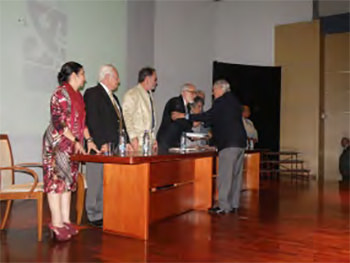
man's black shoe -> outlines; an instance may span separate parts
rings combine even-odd
[[[88,224],[95,227],[102,228],[103,224],[103,219],[99,219],[101,220],[91,221],[89,221]]]
[[[232,208],[230,211],[230,213],[238,213],[238,208]]]
[[[208,212],[212,214],[226,214],[229,212],[224,210],[219,207],[214,207],[209,209],[208,208]]]

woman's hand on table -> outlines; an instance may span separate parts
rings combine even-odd
[[[99,151],[96,145],[93,141],[88,141],[87,144],[87,150],[88,148],[87,154],[90,154],[91,150],[95,151],[97,153],[95,154],[100,154],[100,149]]]
[[[77,154],[86,154],[86,152],[84,148],[80,142],[74,142],[74,153]]]

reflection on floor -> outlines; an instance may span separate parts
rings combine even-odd
[[[193,262],[350,262],[349,203],[349,187],[338,183],[329,183],[321,185],[314,182],[309,185],[294,184],[283,180],[279,182],[263,181],[260,192],[243,191],[241,202],[242,207],[238,214],[213,216],[206,213],[194,211],[152,224],[150,231],[150,240],[146,242],[104,233],[100,230],[83,224],[79,235],[70,241],[63,243],[57,243],[51,240],[46,226],[43,233],[43,243],[36,242],[36,214],[35,203],[31,201],[15,201],[6,231],[1,231],[0,262],[70,262],[74,261],[93,262]],[[49,220],[47,203],[45,205],[45,223]],[[2,203],[0,212],[4,213],[4,204]]]

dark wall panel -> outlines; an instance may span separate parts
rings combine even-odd
[[[256,146],[256,148],[265,148],[277,151],[279,150],[280,124],[280,103],[281,71],[280,67],[251,66],[247,65],[233,64],[218,62],[213,62],[213,82],[219,79],[225,79],[230,83],[232,92],[237,95],[242,104],[250,106],[252,114],[250,119],[253,121],[259,135],[259,142]]]
[[[321,32],[324,34],[332,34],[339,33],[350,32],[350,13],[343,13],[345,14],[341,14],[323,17],[320,18],[321,24]]]

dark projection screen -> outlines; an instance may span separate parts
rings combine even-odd
[[[277,67],[255,66],[224,63],[215,61],[213,64],[213,82],[219,79],[225,79],[230,83],[232,92],[238,97],[242,104],[250,106],[252,114],[250,118],[258,131],[259,141],[254,148],[267,149],[275,151],[279,151],[280,123],[280,103],[281,81],[281,68]]]

